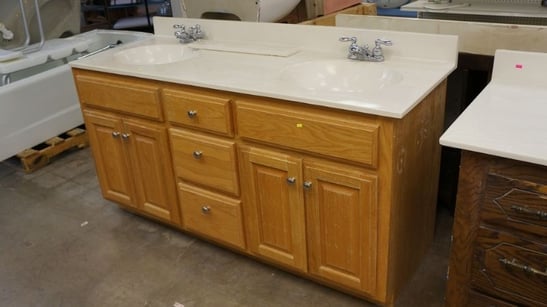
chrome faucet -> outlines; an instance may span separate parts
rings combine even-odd
[[[175,37],[180,40],[179,41],[179,42],[184,44],[189,43],[196,41],[205,37],[205,33],[201,30],[201,26],[199,24],[189,27],[188,31],[186,30],[186,26],[181,24],[176,24],[172,27],[177,30],[174,33]]]
[[[376,39],[374,48],[370,49],[368,45],[358,46],[356,37],[350,37],[344,36],[340,37],[339,41],[344,42],[351,42],[348,51],[348,59],[354,60],[365,61],[380,62],[384,61],[384,57],[381,45],[389,46],[393,45],[392,41],[383,39]]]

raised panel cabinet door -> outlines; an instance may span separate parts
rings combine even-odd
[[[304,195],[306,203],[307,217],[309,265],[310,273],[346,286],[373,294],[376,288],[376,258],[377,236],[377,177],[362,172],[358,169],[313,163],[304,165],[305,190]]]
[[[84,116],[92,150],[94,156],[98,178],[104,198],[129,207],[136,207],[136,202],[134,188],[131,176],[129,170],[129,163],[126,149],[123,145],[121,136],[123,131],[123,126],[120,118],[103,112],[94,112],[84,111]]]
[[[292,267],[302,271],[307,271],[305,224],[305,213],[302,190],[302,173],[301,160],[288,155],[265,150],[252,149],[242,149],[243,162],[244,194],[246,192],[249,223],[249,244],[252,252],[272,260]]]
[[[122,140],[128,147],[130,154],[130,159],[135,182],[138,205],[139,209],[149,214],[173,223],[180,224],[180,218],[176,196],[176,190],[169,152],[169,147],[167,130],[161,125],[127,118],[124,122],[125,131],[122,135]]]

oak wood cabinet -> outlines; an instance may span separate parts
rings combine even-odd
[[[446,83],[442,83],[401,120],[287,101],[74,69],[76,84],[89,130],[99,178],[105,197],[149,216],[170,215],[163,218],[179,228],[252,257],[281,267],[296,274],[384,305],[393,305],[397,294],[410,278],[421,261],[433,236],[440,154],[438,139],[442,130]],[[154,205],[160,195],[171,195],[173,190],[178,191],[155,211],[138,200],[155,194]],[[162,184],[147,182],[155,176],[165,176]],[[172,223],[180,215],[180,223]]]
[[[242,184],[247,205],[248,227],[248,235],[251,252],[274,261],[287,265],[303,272],[307,272],[307,259],[304,198],[301,186],[303,182],[302,159],[289,154],[275,152],[271,150],[264,150],[248,147],[241,150],[242,160]]]
[[[376,274],[377,264],[376,253],[378,249],[377,240],[378,213],[377,202],[377,180],[376,175],[367,173],[357,168],[327,165],[321,162],[305,163],[304,174],[305,181],[304,186],[307,211],[308,240],[309,244],[309,267],[310,273],[354,289],[368,293],[375,293],[377,278]]]
[[[547,167],[467,151],[463,151],[454,224],[452,245],[449,266],[449,276],[447,290],[447,306],[547,306]]]
[[[184,229],[233,248],[245,251],[247,247],[244,228],[244,219],[240,191],[239,176],[237,162],[236,143],[234,137],[230,98],[225,94],[185,86],[165,85],[162,92],[162,99],[167,119],[170,124],[169,135],[175,176],[178,183],[179,205],[181,209]]]
[[[376,252],[376,239],[377,221],[376,176],[364,172],[358,168],[300,156],[296,154],[252,147],[245,147],[242,151],[242,182],[246,199],[249,224],[249,243],[252,252],[271,260],[340,284],[362,291],[373,292],[376,279]]]
[[[180,224],[180,216],[176,201],[176,192],[172,175],[167,130],[162,123],[141,118],[163,119],[154,99],[148,99],[155,97],[156,88],[147,83],[112,80],[99,75],[91,74],[77,75],[77,83],[85,121],[88,131],[102,193],[105,198],[116,202],[124,206],[173,224]],[[122,97],[119,92],[133,92],[133,86],[136,92],[142,91],[145,97],[132,94]],[[112,104],[113,98],[118,100],[120,104]],[[107,96],[113,92],[117,93],[114,97]],[[137,103],[134,107],[129,106],[133,102]]]

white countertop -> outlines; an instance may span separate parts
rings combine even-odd
[[[489,84],[441,137],[440,143],[445,146],[483,153],[547,166],[547,91],[545,75],[547,68],[547,53],[537,53],[502,50],[497,50],[495,57],[494,70],[492,80]]]
[[[397,31],[426,33],[456,35],[459,37],[459,52],[494,56],[496,50],[503,49],[539,52],[547,52],[547,26],[523,25],[477,22],[460,21],[436,19],[405,18],[382,16],[358,15],[348,15],[340,14],[336,16],[336,26],[369,29],[379,29]]]
[[[400,10],[409,11],[418,11],[434,13],[442,13],[480,15],[500,16],[521,17],[526,17],[543,18],[547,17],[547,7],[542,7],[539,1],[521,0],[519,4],[517,0],[507,2],[494,0],[454,0],[446,4],[436,4],[426,0],[418,0],[402,6]]]
[[[73,67],[228,91],[282,99],[396,118],[401,118],[417,104],[455,69],[457,58],[457,37],[453,36],[356,29],[348,28],[206,20],[161,17],[155,19],[156,35],[151,39],[121,46],[88,58],[71,62]],[[130,65],[117,60],[116,52],[142,45],[180,44],[172,35],[174,23],[190,25],[199,23],[207,36],[206,40],[196,45],[195,57],[187,60],[165,64],[145,65]],[[394,47],[384,47],[385,62],[377,63],[346,60],[348,44],[339,42],[338,38],[343,35],[356,36],[360,45],[366,42],[370,45],[377,38],[390,38],[394,43]],[[349,83],[351,87],[326,90],[321,85],[311,88],[307,80],[316,78],[320,81],[323,76],[316,75],[333,73]],[[398,77],[396,84],[385,85],[383,79],[389,79],[392,73]],[[368,77],[380,78],[383,82],[368,82]],[[267,55],[269,47],[274,54],[278,53],[282,56]],[[295,76],[302,76],[301,80],[294,80]],[[312,75],[307,78],[307,68]]]

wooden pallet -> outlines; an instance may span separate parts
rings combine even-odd
[[[41,168],[49,163],[51,159],[69,150],[85,148],[89,145],[88,136],[86,131],[82,126],[70,130],[58,136],[49,139],[43,143],[28,149],[26,149],[17,154],[16,156],[20,161],[26,173],[30,173]]]

